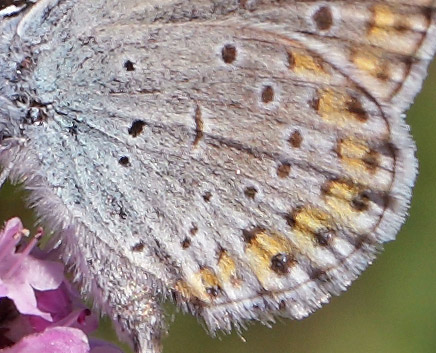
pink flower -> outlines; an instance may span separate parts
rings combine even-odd
[[[35,237],[27,243],[23,245],[21,241],[23,237],[28,235],[28,231],[24,229],[19,218],[13,218],[6,223],[5,227],[0,233],[0,353],[103,353],[123,353],[119,348],[103,341],[91,340],[91,346],[85,333],[89,333],[97,328],[98,324],[97,316],[84,306],[77,293],[64,277],[64,268],[62,264],[55,261],[47,260],[55,254],[44,252],[35,247],[38,240],[42,235],[42,230],[38,231]]]
[[[31,325],[35,331],[39,332],[54,324],[58,326],[66,326],[78,328],[87,333],[94,331],[98,326],[98,318],[87,309],[80,300],[76,291],[71,288],[68,283],[64,281],[57,289],[46,291],[36,291],[36,296],[38,304],[38,308],[43,311],[51,314],[52,320],[48,321],[41,317],[37,316],[29,316],[28,318]]]
[[[0,350],[0,353],[63,353],[67,352],[70,353],[89,353],[90,351],[88,340],[86,335],[81,330],[68,327],[53,327],[47,329],[40,333],[26,336],[13,346]]]
[[[90,347],[87,336],[79,329],[67,327],[51,327],[40,333],[29,335],[25,337],[13,346],[0,350],[0,353],[86,353],[122,353],[124,352],[117,347],[101,340],[93,340]]]
[[[44,291],[53,290],[59,287],[63,279],[63,265],[59,263],[52,261],[39,260],[29,255],[30,251],[37,242],[38,235],[20,252],[16,252],[16,247],[23,235],[25,235],[29,232],[23,228],[21,221],[17,218],[13,218],[7,222],[4,229],[0,234],[0,298],[7,297],[13,300],[18,311],[23,314],[36,315],[41,317],[49,321],[53,321],[50,314],[42,311],[38,308],[35,294],[35,290]]]

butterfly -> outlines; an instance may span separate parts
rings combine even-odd
[[[421,86],[436,46],[436,1],[418,0],[412,5],[406,0],[317,1],[229,0],[222,1],[42,0],[2,11],[0,47],[0,159],[4,177],[24,184],[31,192],[31,202],[43,221],[58,233],[65,261],[72,266],[82,287],[115,322],[120,335],[128,337],[137,353],[161,352],[161,337],[166,331],[162,302],[170,297],[181,309],[203,320],[209,331],[241,329],[248,320],[269,323],[276,317],[302,319],[347,288],[381,251],[383,243],[394,239],[407,214],[417,169],[415,146],[403,117]]]

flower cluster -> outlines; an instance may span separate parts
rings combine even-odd
[[[98,353],[123,353],[120,349],[108,343],[98,340],[88,338],[87,334],[96,329],[98,325],[98,319],[90,310],[83,305],[77,293],[64,276],[64,267],[60,262],[48,260],[50,254],[40,250],[35,246],[43,233],[41,228],[32,239],[25,243],[22,239],[29,236],[29,231],[24,228],[19,218],[13,218],[6,223],[4,228],[0,233],[0,353]]]

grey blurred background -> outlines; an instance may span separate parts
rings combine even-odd
[[[170,333],[164,342],[164,353],[204,352],[217,353],[331,353],[361,353],[436,353],[436,157],[436,62],[434,62],[423,88],[408,114],[408,120],[418,147],[418,156],[420,163],[420,172],[414,192],[409,218],[399,234],[395,242],[387,244],[384,252],[366,272],[341,296],[332,299],[331,303],[303,321],[280,321],[271,329],[254,323],[248,331],[242,333],[246,343],[237,334],[220,335],[218,339],[211,339],[193,317],[177,313],[170,326]],[[29,229],[34,223],[33,214],[24,206],[23,192],[7,184],[0,192],[0,222],[16,215],[20,216]],[[97,335],[112,339],[114,335],[107,322]],[[175,309],[169,304],[167,310],[169,318],[174,317]]]

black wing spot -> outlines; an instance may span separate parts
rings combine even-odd
[[[203,197],[204,201],[208,202],[210,201],[212,197],[212,193],[208,191],[204,193],[202,197]]]
[[[295,130],[290,136],[288,140],[288,141],[293,148],[300,148],[303,140],[303,138],[301,134],[298,130]]]
[[[284,275],[288,274],[292,265],[296,263],[295,259],[289,254],[285,253],[278,253],[271,258],[271,269],[276,273],[279,275]]]
[[[231,64],[232,63],[236,60],[237,51],[235,46],[231,44],[227,44],[222,48],[222,52],[221,53],[223,61],[227,64]]]
[[[192,226],[189,231],[192,236],[195,236],[196,235],[198,231],[198,227],[197,224],[193,223],[192,222]]]
[[[126,60],[123,65],[126,70],[129,71],[135,71],[134,63],[132,61],[128,60]]]
[[[287,162],[285,162],[281,164],[277,167],[277,176],[280,178],[285,178],[289,176],[290,174],[291,169],[291,165]]]
[[[137,243],[131,247],[131,250],[134,252],[142,252],[144,250],[145,246],[144,242],[142,241],[141,241]]]
[[[119,164],[125,167],[131,166],[130,165],[130,161],[128,157],[126,156],[122,156],[121,158],[120,156],[118,163],[119,161]]]
[[[267,104],[273,101],[274,99],[274,90],[272,86],[268,85],[264,87],[263,87],[261,95],[262,102],[266,104]]]
[[[246,187],[244,190],[244,192],[245,196],[251,199],[254,199],[258,191],[257,190],[255,187]]]
[[[322,31],[329,30],[333,24],[333,16],[331,10],[328,6],[323,6],[318,9],[312,17],[318,29]]]
[[[145,125],[146,127],[146,122],[142,120],[135,120],[132,124],[130,128],[129,127],[128,132],[132,137],[136,137],[143,132],[143,129]]]
[[[181,244],[183,249],[186,249],[190,247],[191,243],[191,239],[187,237],[181,242]]]

